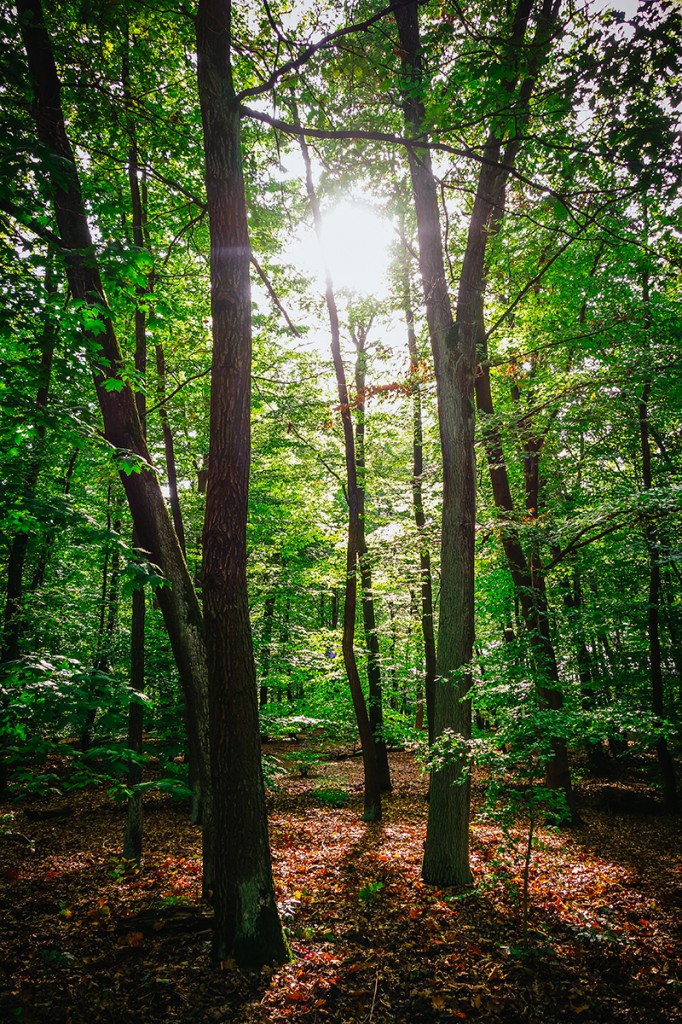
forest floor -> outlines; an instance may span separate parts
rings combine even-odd
[[[161,797],[146,799],[146,851],[141,871],[126,875],[120,857],[125,812],[98,789],[6,805],[0,811],[0,1021],[34,1024],[224,1022],[263,1024],[286,1019],[308,1023],[435,1024],[461,1020],[494,1024],[576,1022],[591,1024],[682,1021],[682,821],[644,807],[633,814],[598,809],[604,782],[581,782],[583,829],[558,832],[542,828],[531,866],[529,932],[524,941],[519,904],[523,823],[519,823],[519,843],[499,853],[500,827],[475,817],[472,829],[472,862],[476,886],[465,892],[427,888],[419,879],[426,818],[425,782],[409,751],[391,754],[394,792],[386,798],[383,823],[361,823],[361,764],[358,758],[324,761],[303,778],[297,769],[304,744],[269,744],[266,749],[289,769],[270,798],[270,830],[277,891],[294,958],[283,968],[246,972],[227,960],[218,971],[210,962],[210,922],[189,909],[200,904],[200,833],[186,819],[186,810]],[[68,802],[70,812],[54,819],[40,816],[57,802]],[[642,786],[639,775],[617,782],[622,786]],[[480,807],[481,789],[474,785],[474,805]]]

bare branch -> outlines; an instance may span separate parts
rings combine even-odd
[[[301,338],[301,333],[292,322],[286,310],[280,301],[276,293],[272,284],[259,263],[253,254],[251,254],[251,262],[267,289],[273,302],[282,315],[290,329],[296,337]]]

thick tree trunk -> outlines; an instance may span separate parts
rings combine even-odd
[[[340,344],[340,326],[332,279],[327,269],[326,278],[326,302],[330,323],[331,349],[336,378],[343,431],[347,482],[348,518],[346,573],[343,619],[342,652],[359,734],[363,757],[364,781],[364,821],[377,821],[381,819],[381,786],[375,742],[357,664],[354,645],[357,602],[357,566],[359,551],[359,533],[360,507],[357,480],[355,444],[349,396]],[[317,236],[321,239],[322,225],[320,209],[313,181],[310,157],[306,143],[301,136],[300,146],[306,169],[306,184]]]
[[[264,610],[264,619],[262,636],[261,659],[261,681],[259,693],[259,702],[261,709],[268,704],[268,677],[270,668],[272,636],[274,620],[274,614],[276,599],[274,585],[265,601]]]
[[[472,655],[474,631],[474,580],[475,478],[473,382],[475,355],[473,334],[466,320],[454,324],[445,274],[437,193],[428,150],[408,151],[419,239],[419,259],[428,328],[434,359],[443,468],[443,491],[441,548],[441,590],[438,633],[437,676],[433,704],[433,741],[450,732],[468,741],[471,733],[470,678],[467,669]],[[470,784],[461,759],[432,770],[428,822],[422,873],[424,880],[437,885],[468,885],[472,879],[469,861]],[[407,129],[414,137],[423,134],[424,108],[421,99],[424,87],[421,61],[417,2],[411,2],[395,7],[401,49],[403,105]]]
[[[231,4],[225,0],[200,0],[196,17],[197,77],[203,127],[207,198],[211,247],[211,301],[213,345],[210,427],[209,473],[203,540],[203,589],[208,661],[212,787],[214,798],[215,854],[214,896],[215,914],[214,956],[219,963],[229,956],[245,967],[285,961],[290,957],[278,913],[273,882],[262,771],[256,677],[248,603],[246,573],[246,539],[250,446],[251,300],[249,274],[250,250],[242,166],[239,107],[234,94],[231,71]]]
[[[34,96],[34,113],[39,141],[60,159],[49,162],[49,175],[58,230],[64,246],[68,281],[74,299],[84,304],[99,321],[100,331],[96,335],[84,330],[99,405],[104,423],[104,436],[125,465],[133,464],[135,472],[122,471],[121,477],[141,545],[169,583],[157,591],[188,708],[191,746],[201,752],[200,786],[204,811],[204,879],[210,881],[211,865],[207,668],[201,610],[145,442],[132,389],[125,382],[120,390],[107,390],[106,382],[113,379],[120,385],[123,360],[107,304],[96,261],[72,146],[66,133],[61,105],[61,88],[45,24],[40,0],[20,0],[16,3]]]

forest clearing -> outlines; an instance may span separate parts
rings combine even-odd
[[[390,754],[395,791],[386,799],[384,822],[365,826],[360,820],[362,777],[357,758],[336,759],[332,748],[304,778],[299,769],[302,747],[281,743],[267,746],[284,771],[269,798],[270,830],[278,902],[295,958],[280,969],[242,970],[229,959],[211,974],[208,907],[200,902],[201,843],[197,828],[188,823],[187,808],[160,797],[150,799],[147,814],[148,846],[140,869],[126,872],[120,856],[124,814],[101,793],[87,790],[68,796],[62,818],[36,819],[30,813],[55,805],[54,796],[15,806],[4,818],[0,844],[0,905],[4,928],[0,942],[4,974],[1,1018],[35,1024],[221,1021],[263,1024],[273,1021],[436,1024],[455,1021],[607,1024],[626,1021],[660,1023],[682,1020],[682,823],[659,811],[627,813],[604,810],[604,781],[587,778],[580,786],[585,826],[578,830],[544,832],[531,864],[529,932],[524,943],[520,914],[523,826],[519,820],[515,848],[502,844],[500,828],[474,815],[471,855],[476,885],[471,890],[431,889],[418,879],[425,831],[425,780],[410,751]],[[647,791],[645,763],[615,786],[623,797]],[[482,800],[481,783],[474,785],[474,809]]]

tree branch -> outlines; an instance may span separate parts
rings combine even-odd
[[[276,294],[273,286],[255,256],[251,254],[251,262],[268,291],[273,302],[282,315],[290,329],[296,337],[301,338],[301,333],[292,322],[286,310]]]
[[[403,6],[412,0],[395,0],[391,4],[362,22],[339,29],[324,36],[318,41],[307,46],[299,56],[287,62],[279,68],[272,72],[268,79],[260,85],[246,89],[239,93],[236,98],[239,103],[246,98],[258,96],[270,91],[280,78],[290,72],[298,69],[306,63],[319,51],[330,47],[342,38],[365,31],[391,14],[396,7]],[[427,0],[418,0],[422,5]]]

